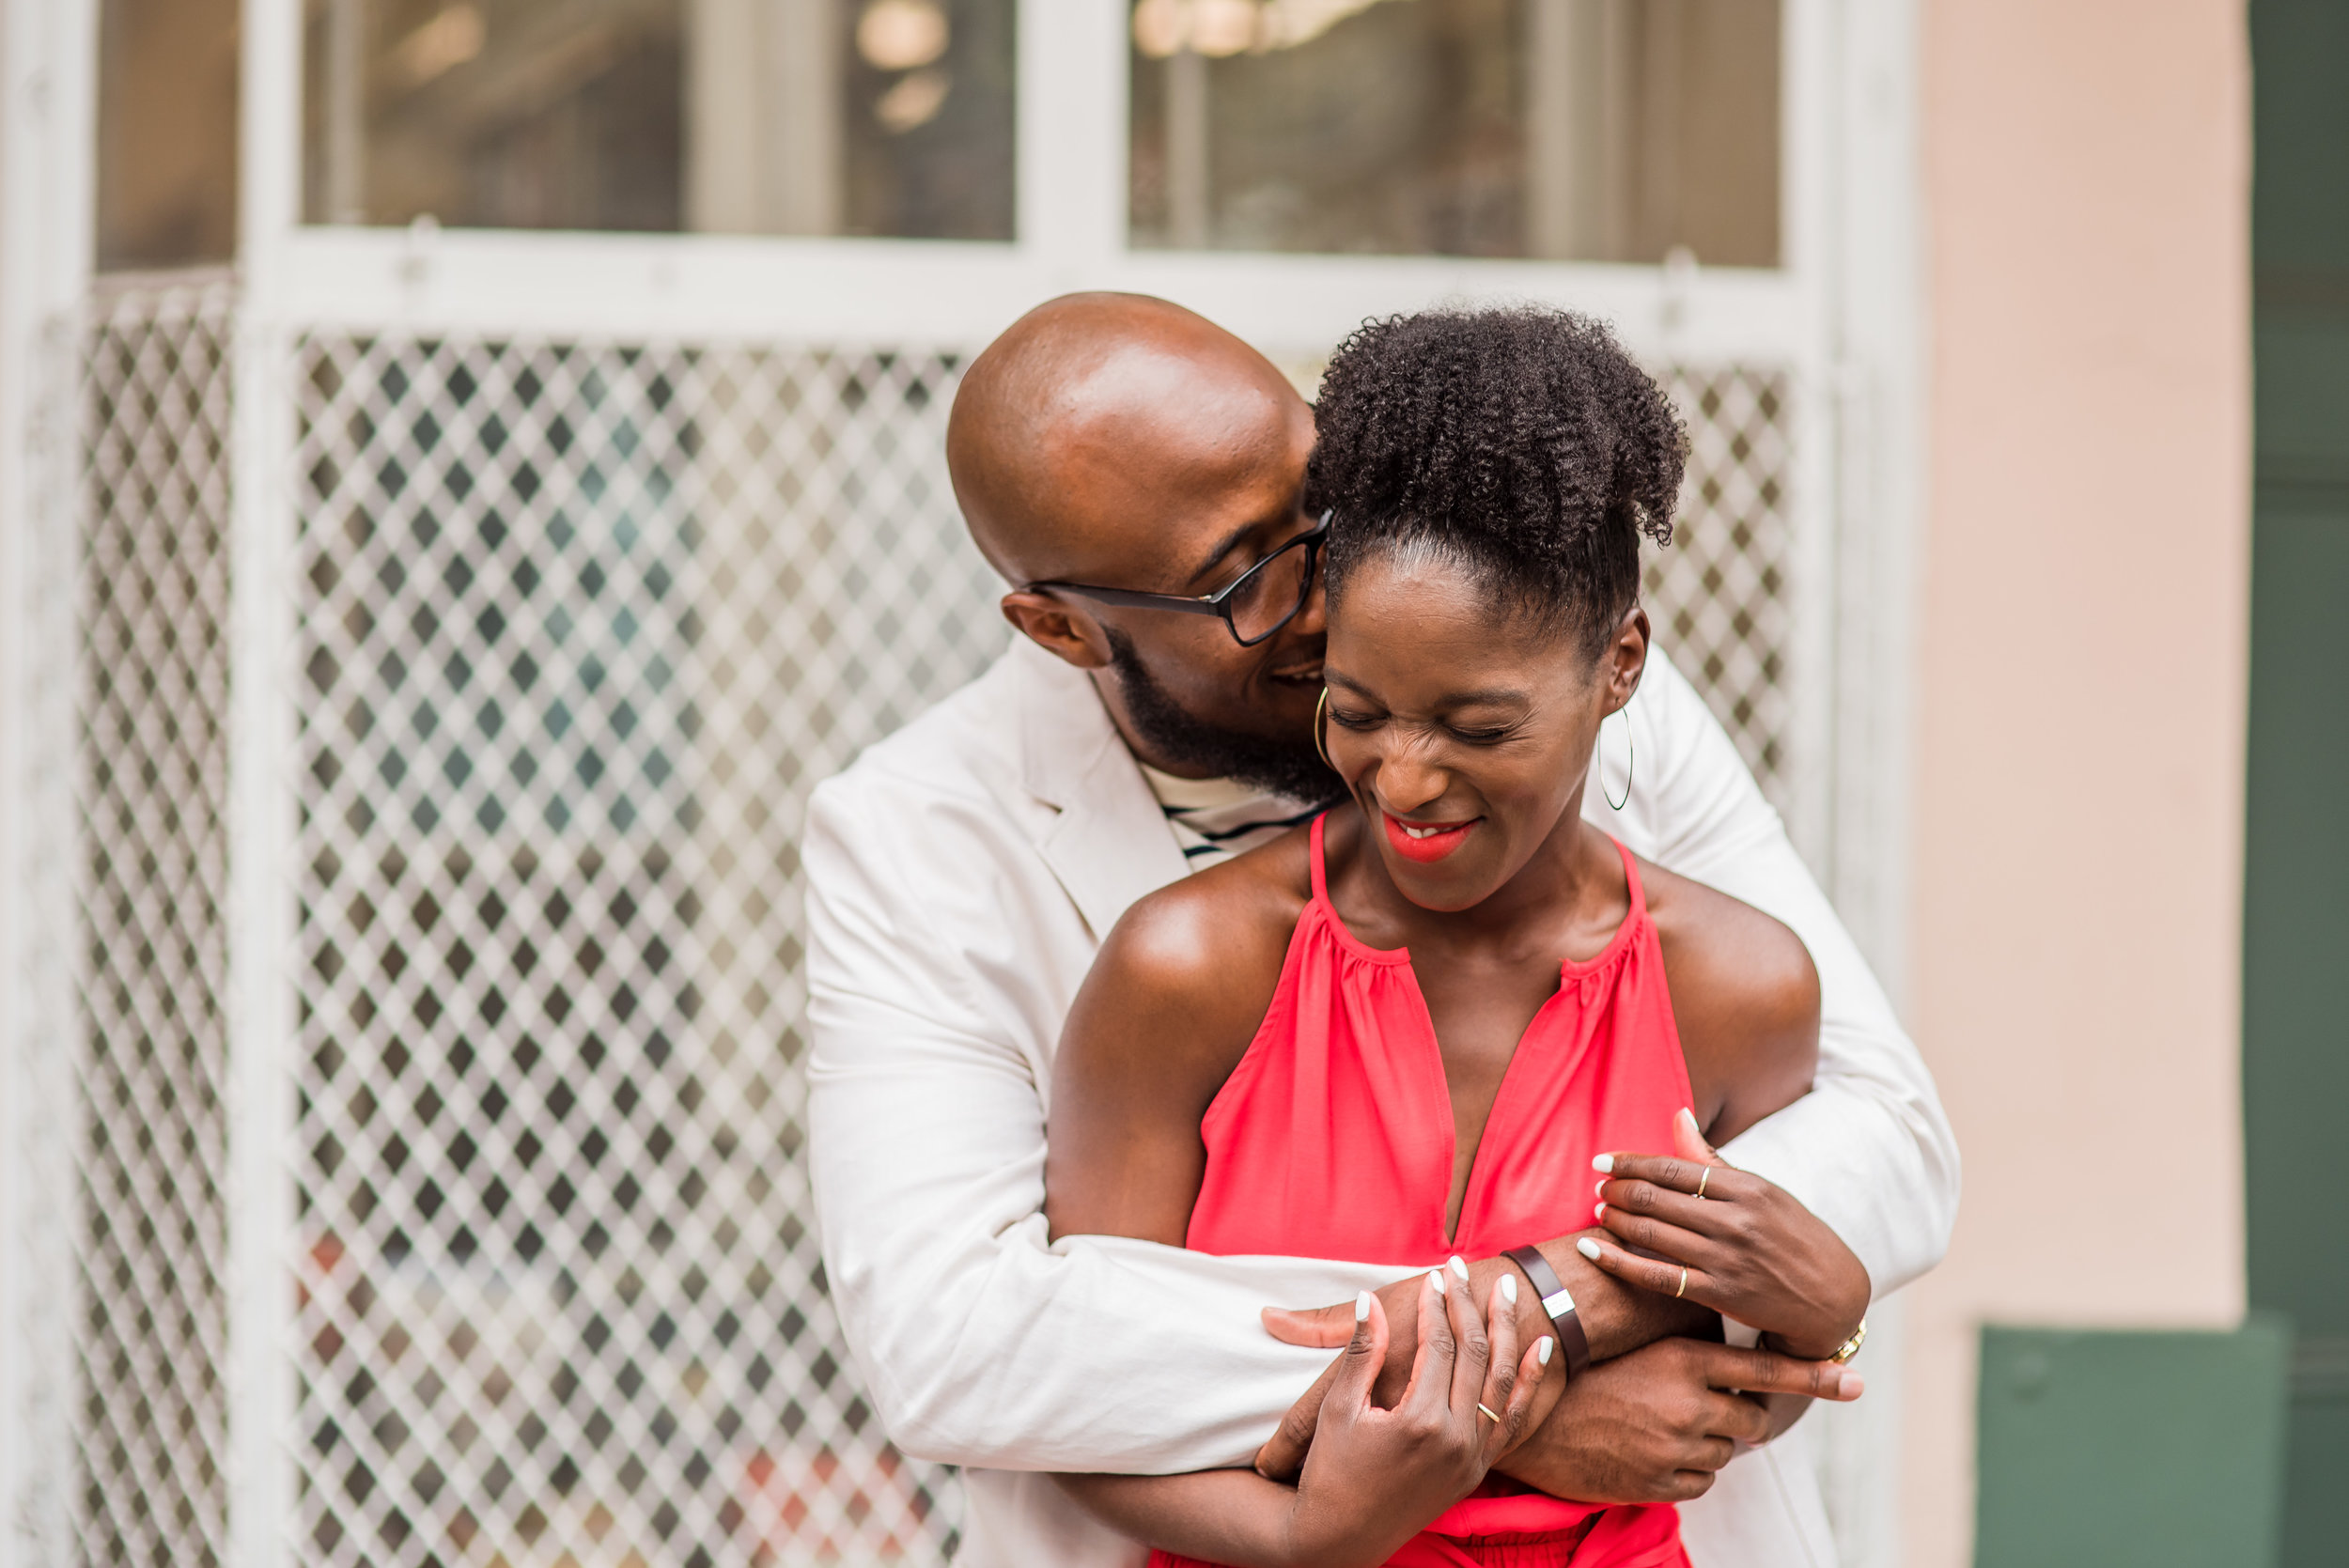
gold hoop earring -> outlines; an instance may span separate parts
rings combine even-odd
[[[1317,752],[1327,767],[1335,771],[1334,764],[1330,755],[1326,742],[1326,712],[1329,691],[1326,685],[1317,702],[1314,724],[1314,732]]]
[[[1596,746],[1594,771],[1601,773],[1602,797],[1612,810],[1620,812],[1627,802],[1636,768],[1636,744],[1629,722],[1626,706],[1616,710],[1624,716],[1627,756],[1626,786],[1621,800],[1607,795],[1601,768],[1598,763],[1603,762],[1604,719],[1601,723]]]

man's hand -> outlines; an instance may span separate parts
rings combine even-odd
[[[1565,1387],[1551,1412],[1496,1468],[1550,1496],[1605,1503],[1680,1502],[1702,1496],[1735,1451],[1735,1442],[1760,1443],[1774,1434],[1772,1412],[1748,1394],[1793,1394],[1847,1401],[1859,1397],[1863,1381],[1842,1366],[1673,1337],[1594,1366]]]
[[[1543,1243],[1540,1250],[1571,1292],[1595,1360],[1616,1356],[1668,1336],[1703,1327],[1713,1314],[1697,1305],[1654,1295],[1610,1276],[1573,1249],[1577,1236]],[[1286,1480],[1296,1475],[1312,1442],[1322,1401],[1339,1368],[1335,1361],[1292,1407],[1257,1456],[1256,1468],[1269,1478]],[[1393,1331],[1375,1394],[1381,1405],[1392,1405],[1408,1379],[1422,1276],[1415,1273],[1377,1292]],[[1350,1302],[1311,1310],[1265,1309],[1261,1319],[1270,1335],[1289,1344],[1335,1350],[1346,1345],[1355,1332],[1354,1304]],[[1472,1298],[1486,1299],[1500,1278],[1515,1282],[1519,1342],[1528,1345],[1555,1333],[1519,1271],[1504,1260],[1494,1258],[1466,1265]],[[1533,1413],[1537,1421],[1546,1414],[1564,1378],[1549,1378]]]

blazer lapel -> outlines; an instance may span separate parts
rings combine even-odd
[[[1022,640],[1019,644],[1019,700],[1025,786],[1055,813],[1035,839],[1039,851],[1099,941],[1134,901],[1187,874],[1186,863],[1155,798],[1086,675]]]

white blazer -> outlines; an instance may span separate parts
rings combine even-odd
[[[1141,1562],[1142,1550],[1090,1520],[1039,1471],[1164,1473],[1244,1463],[1330,1356],[1277,1343],[1259,1326],[1260,1306],[1325,1304],[1408,1272],[1407,1265],[1209,1256],[1116,1237],[1049,1243],[1042,1213],[1046,1106],[1061,1024],[1100,940],[1130,904],[1187,870],[1161,812],[1086,675],[1019,638],[994,667],[816,790],[803,849],[810,893],[811,1172],[831,1292],[858,1370],[891,1436],[910,1455],[968,1467],[964,1568],[1106,1568]],[[1823,982],[1822,1055],[1812,1094],[1737,1139],[1729,1157],[1797,1194],[1859,1253],[1880,1296],[1937,1263],[1949,1237],[1960,1185],[1954,1141],[1923,1063],[1722,729],[1670,661],[1654,653],[1629,712],[1636,778],[1621,813],[1590,791],[1585,815],[1656,863],[1722,889],[1787,923],[1808,944]],[[1833,1562],[1806,1443],[1780,1443],[1740,1459],[1683,1515],[1691,1552],[1707,1565]],[[1622,726],[1610,724],[1601,758],[1609,792],[1624,798]]]

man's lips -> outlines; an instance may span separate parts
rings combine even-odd
[[[1408,823],[1383,811],[1381,815],[1389,841],[1397,853],[1414,862],[1429,863],[1442,860],[1461,846],[1482,818],[1475,818],[1455,823]]]

